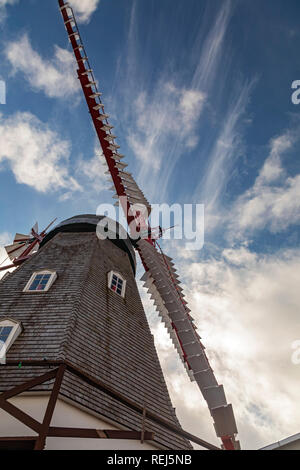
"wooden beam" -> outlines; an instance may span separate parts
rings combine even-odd
[[[63,361],[59,361],[53,360],[50,361],[45,359],[46,360],[33,360],[15,361],[11,361],[7,360],[5,365],[0,365],[0,369],[2,367],[9,367],[13,366],[17,367],[21,364],[22,367],[30,366],[31,367],[45,367],[43,368],[52,367],[58,367],[63,364]]]
[[[77,376],[87,383],[97,388],[126,406],[139,413],[142,414],[144,410],[144,406],[138,404],[134,402],[110,387],[105,384],[99,380],[83,372],[66,361],[68,371]],[[220,448],[201,439],[184,430],[179,428],[175,425],[165,420],[159,416],[147,410],[146,411],[145,419],[146,417],[157,424],[179,436],[184,437],[189,440],[209,450],[221,450]]]
[[[80,378],[85,382],[102,391],[114,399],[140,414],[143,414],[143,406],[136,403],[126,397],[97,379],[85,373],[67,361],[64,362],[60,361],[22,361],[23,366],[37,367],[56,366],[64,364],[67,366],[67,370],[74,375]],[[220,448],[190,433],[163,419],[159,416],[147,410],[145,417],[178,436],[184,437],[190,441],[199,445],[209,450],[221,450]],[[15,361],[7,361],[6,366],[18,366],[19,363]]]
[[[26,450],[33,450],[35,444],[36,438],[36,437],[0,437],[0,451],[5,451]]]
[[[3,400],[0,404],[0,408],[1,408],[9,414],[18,420],[31,429],[38,433],[40,433],[41,429],[41,423],[40,423],[10,403]]]
[[[48,433],[48,437],[78,438],[95,439],[123,439],[134,440],[141,441],[141,432],[136,431],[116,430],[101,430],[81,428],[70,428],[54,427],[50,427]],[[144,433],[144,440],[154,440],[154,433],[146,431]]]
[[[20,441],[34,441],[38,438],[37,437],[31,436],[25,436],[19,437],[20,436],[16,437],[0,437],[0,442]]]
[[[34,450],[43,450],[45,446],[46,440],[53,415],[61,386],[66,368],[66,365],[61,365],[57,371],[55,381],[50,397],[47,407],[39,436],[36,442]]]
[[[56,369],[41,376],[35,378],[29,381],[15,387],[14,388],[4,392],[0,395],[0,403],[2,400],[6,400],[22,393],[29,390],[34,387],[52,379],[55,377],[58,369]]]

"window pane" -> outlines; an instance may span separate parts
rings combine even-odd
[[[44,291],[46,288],[51,278],[52,274],[37,274],[29,287],[29,291]]]
[[[124,282],[124,280],[119,277],[115,274],[112,273],[110,288],[119,295],[122,296],[123,292]]]
[[[1,327],[0,330],[0,341],[4,342],[5,343],[13,328],[14,327]]]
[[[9,335],[12,329],[12,327],[3,327],[3,329],[2,333]]]
[[[32,283],[29,290],[33,291],[36,290],[39,284],[35,282],[33,283]]]

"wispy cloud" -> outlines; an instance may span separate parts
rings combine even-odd
[[[224,0],[219,10],[211,29],[204,40],[200,58],[195,71],[192,82],[192,87],[197,88],[208,89],[214,86],[214,79],[220,63],[223,59],[224,42],[232,12],[232,4],[231,0]],[[203,39],[202,35],[203,35],[201,28],[199,34],[194,44],[202,43]]]
[[[27,185],[41,192],[61,190],[65,189],[72,190],[80,190],[81,188],[74,178],[70,176],[68,168],[68,158],[70,154],[70,143],[64,140],[46,124],[42,123],[39,119],[30,113],[18,113],[6,119],[0,115],[0,138],[1,142],[0,151],[0,159],[1,169],[10,168],[14,175],[18,183]]]
[[[129,125],[125,131],[129,148],[136,158],[137,166],[136,175],[147,196],[152,200],[159,194],[161,201],[165,201],[168,193],[168,184],[178,161],[184,154],[196,148],[201,134],[199,127],[199,121],[210,101],[210,93],[214,95],[215,79],[222,63],[228,61],[228,57],[224,53],[224,45],[232,8],[232,4],[229,0],[222,3],[213,21],[207,38],[203,40],[203,32],[201,31],[189,53],[191,57],[199,57],[193,71],[191,65],[191,78],[185,86],[180,85],[180,77],[170,79],[170,71],[168,62],[161,72],[150,85],[148,77],[144,76],[138,63],[138,24],[137,5],[134,1],[131,12],[128,36],[127,51],[120,60],[118,70],[118,76],[114,83],[123,83],[126,76],[126,92],[119,93],[118,105],[113,106],[117,114],[123,113]],[[122,102],[122,111],[119,107]],[[172,44],[168,49],[172,50]]]
[[[34,91],[41,91],[51,98],[60,98],[69,97],[75,94],[79,89],[78,81],[76,77],[75,62],[73,55],[70,51],[63,49],[56,45],[53,59],[44,59],[38,52],[34,50],[27,34],[24,34],[21,38],[6,45],[5,52],[6,57],[11,64],[13,73],[22,73]]]
[[[223,120],[224,123],[220,130],[215,143],[207,156],[207,167],[194,194],[194,199],[205,203],[206,221],[206,231],[208,232],[213,229],[220,220],[221,215],[224,211],[221,200],[229,180],[232,175],[232,171],[234,166],[241,154],[243,147],[242,140],[243,118],[245,114],[254,82],[246,82],[242,85],[237,86],[227,110],[226,114]]]
[[[144,92],[140,94],[134,103],[135,125],[129,132],[127,139],[129,145],[134,152],[136,158],[142,162],[143,172],[156,172],[161,169],[162,161],[166,166],[166,147],[171,139],[177,138],[186,142],[187,148],[194,148],[198,142],[198,137],[195,131],[197,123],[205,102],[205,95],[199,91],[191,89],[179,89],[174,84],[167,82],[160,85],[151,97]]]

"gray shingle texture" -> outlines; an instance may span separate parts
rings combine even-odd
[[[99,241],[95,233],[59,233],[41,248],[38,253],[0,283],[0,317],[8,317],[22,322],[24,330],[7,354],[8,361],[43,360],[67,360],[79,369],[104,382],[127,397],[174,424],[180,426],[171,402],[155,348],[153,339],[141,301],[128,255],[108,240]],[[61,393],[73,401],[130,429],[140,430],[142,419],[140,415],[78,378],[67,373],[63,382]],[[47,371],[47,368],[16,368],[0,366],[0,390],[3,391]],[[49,269],[57,271],[58,279],[48,293],[24,293],[23,290],[32,273],[42,269]],[[191,449],[190,442],[152,422],[147,420],[147,429],[156,433],[155,442],[170,449]],[[119,272],[127,281],[125,300],[108,288],[107,276],[111,270]],[[36,388],[36,390],[47,390],[52,387],[50,382]]]

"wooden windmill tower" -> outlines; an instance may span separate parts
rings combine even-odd
[[[129,172],[117,145],[90,65],[81,38],[73,11],[69,4],[59,0],[60,11],[78,64],[78,76],[113,183],[116,201],[122,206],[130,229],[148,234],[136,242],[134,248],[129,238],[121,239],[119,225],[109,238],[101,241],[96,235],[97,226],[103,217],[88,215],[79,216],[66,220],[49,233],[33,231],[34,239],[17,236],[14,243],[23,243],[21,254],[17,250],[18,246],[9,247],[8,251],[18,269],[0,283],[0,336],[6,356],[0,372],[0,447],[46,448],[177,449],[191,449],[189,440],[211,449],[215,447],[181,429],[172,406],[135,281],[135,248],[141,258],[145,270],[144,281],[166,326],[191,379],[196,382],[209,407],[217,434],[222,440],[223,448],[232,450],[240,446],[235,439],[237,432],[232,406],[227,403],[223,387],[219,385],[209,364],[205,351],[183,294],[172,260],[157,249],[155,236],[148,223],[151,206]],[[32,256],[32,243],[41,245],[39,251]],[[12,256],[16,249],[18,259]]]

